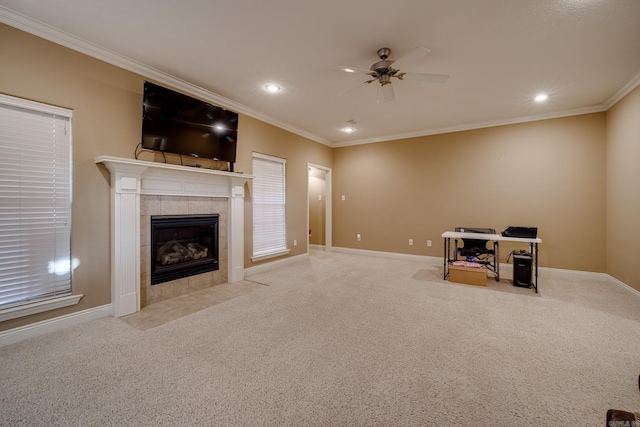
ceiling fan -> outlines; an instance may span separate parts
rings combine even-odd
[[[364,73],[372,78],[342,92],[337,96],[341,96],[362,86],[370,84],[375,81],[379,82],[378,102],[380,102],[379,95],[381,90],[384,102],[390,102],[396,99],[391,79],[396,78],[400,80],[409,80],[425,82],[433,82],[442,83],[448,81],[449,75],[438,74],[418,73],[402,72],[401,69],[425,57],[430,53],[429,49],[422,47],[415,47],[407,53],[396,60],[388,59],[391,53],[391,49],[387,48],[381,48],[376,52],[380,60],[372,65],[369,70],[343,66],[333,67],[349,73]]]

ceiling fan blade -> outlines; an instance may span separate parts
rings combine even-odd
[[[333,69],[335,69],[346,72],[351,73],[364,73],[370,75],[371,75],[372,71],[368,69],[364,69],[346,66],[334,66]]]
[[[395,95],[393,87],[391,84],[384,84],[386,85],[382,85],[381,92],[382,90],[383,99],[385,103],[391,102],[391,101],[395,100]]]
[[[403,73],[398,75],[398,78],[402,80],[429,82],[444,83],[449,79],[449,75],[438,74],[418,73]]]
[[[430,53],[429,49],[420,46],[414,48],[404,55],[395,61],[391,66],[394,69],[399,70],[406,66],[411,64],[425,57]]]
[[[374,79],[372,80],[365,81],[363,82],[358,84],[358,85],[348,88],[345,90],[335,95],[337,97],[339,97],[351,92],[363,86],[372,83],[373,81],[377,81]]]

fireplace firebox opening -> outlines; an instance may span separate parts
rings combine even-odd
[[[219,269],[218,254],[218,214],[200,215],[151,216],[151,285],[157,284]]]

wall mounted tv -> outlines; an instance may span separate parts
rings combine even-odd
[[[238,114],[146,81],[144,85],[143,106],[142,148],[228,162],[232,172],[236,157]]]

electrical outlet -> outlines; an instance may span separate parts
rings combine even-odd
[[[432,247],[432,242],[431,240],[427,240],[427,245],[428,247]]]
[[[342,201],[345,201],[346,200],[346,196],[344,195],[341,196]]]
[[[409,245],[413,245],[413,239],[409,239]]]
[[[298,244],[297,239],[294,239],[293,243],[295,247],[296,245],[297,247],[297,242]]]
[[[361,241],[361,234],[359,233],[356,235],[357,241]]]

